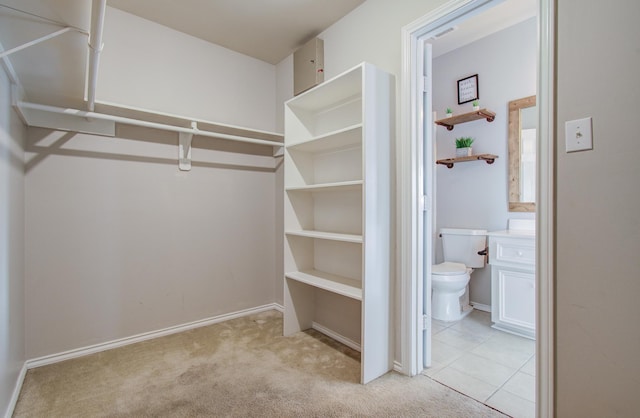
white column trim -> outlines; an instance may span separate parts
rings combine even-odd
[[[417,229],[419,224],[419,201],[421,193],[417,183],[419,164],[417,150],[418,122],[415,117],[416,98],[415,94],[419,81],[414,65],[417,60],[417,51],[418,39],[429,30],[429,26],[438,20],[477,0],[452,0],[406,26],[402,30],[401,104],[400,109],[401,136],[397,144],[397,153],[399,160],[397,189],[399,193],[398,215],[400,219],[400,227],[398,233],[398,245],[401,304],[401,350],[399,362],[402,366],[402,373],[412,376],[422,371],[422,354],[420,337],[422,330],[420,321],[422,305],[420,292],[414,291],[419,288],[418,279],[420,269],[418,265],[420,259],[418,255],[419,250]]]

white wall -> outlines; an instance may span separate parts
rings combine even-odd
[[[323,32],[317,36],[324,40],[325,81],[365,61],[369,62],[396,76],[396,96],[400,97],[401,45],[401,28],[423,16],[433,9],[443,4],[447,0],[404,0],[400,2],[390,2],[386,0],[368,0]],[[289,56],[276,66],[278,82],[277,102],[278,109],[282,108],[284,102],[293,96],[293,58]],[[278,124],[284,125],[284,114],[278,114]],[[288,83],[285,77],[290,77]]]
[[[177,165],[177,134],[121,126],[116,139],[30,128],[26,152],[26,340],[28,359],[271,303],[274,299],[275,188],[274,161],[271,148],[194,138],[193,167],[190,172],[179,172]]]
[[[223,123],[270,131],[275,131],[275,66],[259,60],[240,54],[116,9],[107,6],[104,34],[104,49],[101,57],[97,93],[97,100],[112,102]]]
[[[26,356],[30,359],[271,303],[277,300],[276,260],[281,253],[276,213],[277,163],[270,148],[197,138],[193,142],[193,170],[181,173],[177,167],[177,134],[120,126],[116,139],[31,128],[26,145]],[[273,65],[234,52],[112,8],[107,11],[97,94],[98,100],[268,131],[276,129],[276,71]]]
[[[4,71],[0,69],[0,416],[4,416],[10,405],[12,395],[25,360],[24,329],[24,161],[23,145],[26,134],[25,129],[10,105],[9,83]]]
[[[640,219],[639,165],[640,145],[635,124],[640,94],[640,51],[639,47],[640,29],[636,21],[640,13],[640,3],[635,0],[619,0],[612,2],[591,2],[587,8],[580,0],[562,0],[558,2],[557,75],[556,282],[557,346],[556,373],[557,417],[575,416],[592,417],[613,416],[626,417],[637,416],[640,409],[640,334],[638,322],[640,315]],[[593,116],[594,150],[568,154],[564,152],[564,121]]]
[[[444,227],[486,229],[490,231],[507,229],[507,218],[534,218],[534,213],[508,213],[508,101],[536,94],[537,36],[536,17],[523,22],[433,59],[433,106],[438,118],[444,117],[446,108],[450,107],[456,115],[472,111],[472,103],[457,105],[457,80],[478,73],[479,82],[480,105],[496,112],[496,120],[490,124],[484,120],[458,125],[451,132],[440,126],[436,130],[436,159],[455,157],[455,138],[469,136],[474,137],[473,154],[491,153],[500,157],[491,165],[481,162],[458,163],[451,169],[441,165],[435,167],[436,183],[436,231]],[[491,306],[491,270],[488,265],[483,269],[475,269],[470,284],[470,295],[471,301]],[[437,263],[442,261],[442,239],[437,239]]]
[[[367,61],[387,71],[396,75],[396,91],[399,98],[400,93],[401,49],[401,28],[423,16],[447,1],[443,0],[404,0],[400,2],[390,2],[386,0],[368,0],[349,14],[318,36],[324,40],[325,56],[325,79],[330,78],[354,66],[363,61]]]

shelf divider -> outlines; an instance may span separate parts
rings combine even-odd
[[[311,230],[288,230],[284,233],[287,235],[299,236],[304,237],[320,239],[336,241],[356,243],[363,243],[363,235],[347,234],[335,233],[319,231]]]
[[[286,149],[305,152],[319,152],[337,150],[358,145],[361,141],[361,135],[362,123],[357,123],[344,128],[340,129],[302,141],[286,145]]]
[[[354,181],[349,181],[317,184],[313,185],[301,186],[287,187],[285,191],[292,192],[307,192],[338,191],[357,190],[362,188],[363,182],[362,180],[352,180]]]
[[[305,271],[298,271],[286,273],[285,277],[322,289],[357,300],[362,300],[362,290],[360,284],[357,280],[350,279],[345,277],[315,270],[307,270]]]

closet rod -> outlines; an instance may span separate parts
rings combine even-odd
[[[102,41],[106,10],[106,0],[93,0],[91,10],[91,27],[88,45],[89,49],[89,54],[87,86],[87,105],[89,111],[95,111],[96,94],[100,56],[104,46]]]
[[[282,143],[240,136],[199,130],[197,127],[193,128],[187,128],[123,117],[69,108],[65,108],[19,101],[16,106],[22,109],[29,109],[47,112],[67,115],[91,119],[100,119],[125,124],[175,132],[190,133],[194,135],[223,139],[260,145],[275,147],[282,147]]]

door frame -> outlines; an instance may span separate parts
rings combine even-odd
[[[421,127],[423,111],[422,94],[418,95],[422,80],[422,54],[418,51],[428,34],[462,16],[474,14],[501,2],[503,0],[450,0],[402,29],[401,109],[400,110],[401,136],[398,142],[399,165],[400,169],[398,181],[400,202],[399,261],[401,308],[401,352],[399,357],[402,372],[412,376],[421,372],[423,368],[422,316],[423,308],[422,280],[423,274],[423,250],[421,241],[423,180],[421,176],[425,167],[434,167],[434,161],[422,161],[421,148]],[[554,279],[555,207],[554,203],[555,165],[555,111],[554,107],[555,47],[555,12],[556,0],[538,0],[538,61],[537,82],[539,134],[537,167],[538,179],[536,214],[536,293],[537,301],[536,322],[536,416],[554,417],[554,344]],[[432,134],[426,129],[427,139]]]

